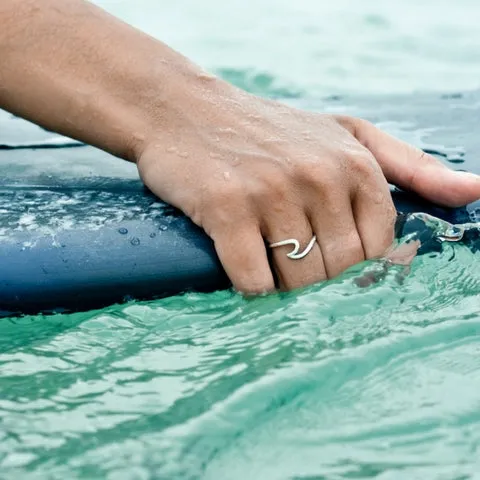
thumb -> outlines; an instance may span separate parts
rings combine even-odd
[[[444,165],[434,157],[425,153],[421,150],[398,139],[380,130],[368,121],[357,119],[354,123],[350,122],[350,131],[375,157],[388,181],[404,189],[412,191],[430,201],[444,206],[455,207],[462,206],[480,199],[480,176],[471,173],[454,171]]]

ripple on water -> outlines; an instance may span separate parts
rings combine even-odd
[[[146,303],[134,303],[81,314],[5,319],[0,322],[0,468],[5,478],[225,478],[348,478],[467,478],[479,471],[480,419],[478,408],[480,401],[480,253],[453,242],[440,252],[415,258],[411,274],[400,283],[394,267],[381,281],[366,288],[356,287],[357,268],[337,280],[296,292],[247,300],[230,292],[192,294]]]

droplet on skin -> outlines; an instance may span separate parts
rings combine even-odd
[[[130,242],[133,246],[137,246],[140,245],[140,239],[137,237],[133,237]]]
[[[158,228],[162,231],[165,231],[169,228],[165,225],[162,225]]]
[[[303,132],[303,139],[306,140],[311,140],[312,138],[312,132],[309,130]]]
[[[231,176],[230,172],[226,171],[225,171],[223,175],[225,180],[227,181],[230,180]]]
[[[221,133],[235,134],[236,133],[234,129],[229,127],[224,127],[226,128],[218,128],[218,132]]]
[[[128,229],[121,227],[123,228],[119,228],[118,231],[120,234],[124,235],[128,233]]]
[[[178,151],[176,147],[172,146],[168,147],[166,149],[167,154],[168,153],[176,153]]]
[[[154,232],[153,232],[149,234],[150,238],[155,238],[156,237],[156,233]]]
[[[215,80],[217,77],[214,75],[205,71],[201,71],[197,76],[197,77],[199,80],[208,81]]]

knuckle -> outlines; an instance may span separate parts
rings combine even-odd
[[[363,136],[362,134],[365,132],[370,132],[375,129],[375,127],[373,123],[363,118],[356,118],[355,121],[355,131],[354,129],[355,136]]]
[[[345,115],[335,115],[335,119],[337,122],[339,124],[344,128],[353,134],[356,130],[358,122],[362,120],[359,119],[351,116]]]
[[[216,185],[210,187],[208,194],[209,200],[214,207],[226,205],[227,206],[233,205],[237,204],[241,202],[245,196],[242,186],[236,183],[231,182],[222,186]]]
[[[241,185],[232,183],[220,186],[216,185],[212,185],[205,187],[202,204],[202,218],[208,217],[212,222],[220,222],[224,224],[232,222],[234,218],[237,218],[245,212],[245,194]],[[205,221],[201,223],[207,223]]]
[[[328,169],[317,176],[313,178],[313,185],[315,188],[315,194],[321,204],[325,207],[327,207],[332,214],[341,214],[338,205],[339,196],[342,196],[346,185],[345,179],[338,170]]]
[[[310,182],[313,174],[314,168],[311,162],[307,161],[304,159],[300,159],[292,165],[292,176],[295,181],[300,184],[305,184]]]
[[[379,167],[373,155],[369,151],[365,149],[361,149],[353,153],[349,153],[348,160],[349,167],[354,175],[358,178],[359,177],[363,180],[370,177],[378,175]]]
[[[369,121],[363,118],[356,117],[345,115],[336,115],[335,118],[338,124],[340,125],[348,131],[355,137],[362,136],[362,132],[369,131],[375,126]]]
[[[337,184],[341,176],[338,168],[320,161],[314,161],[310,162],[303,162],[298,164],[295,169],[295,177],[298,184],[310,186],[321,191],[326,190],[333,185]]]
[[[279,171],[275,171],[273,172],[265,173],[258,178],[251,190],[251,194],[254,200],[280,202],[284,201],[288,194],[291,183],[286,175]]]
[[[363,118],[355,118],[355,122],[357,129],[361,129],[359,128],[365,129],[365,128],[369,129],[375,126],[374,125],[372,122],[371,122]]]

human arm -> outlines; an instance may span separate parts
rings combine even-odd
[[[289,247],[273,250],[273,267],[283,287],[292,288],[335,276],[353,263],[383,254],[392,241],[395,214],[386,179],[442,204],[459,205],[480,198],[479,177],[457,175],[418,150],[386,135],[367,122],[350,117],[307,113],[252,96],[205,72],[169,47],[133,28],[84,0],[3,0],[0,7],[0,106],[53,130],[94,145],[137,164],[143,180],[153,192],[184,211],[212,237],[221,260],[236,289],[254,292],[274,289],[274,277],[264,244],[295,237],[305,246],[315,233],[317,242],[311,253],[302,260],[293,261],[284,256]]]

